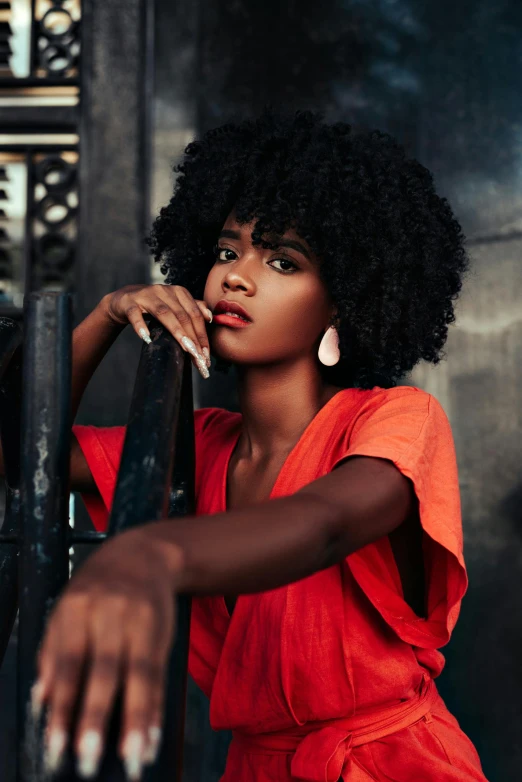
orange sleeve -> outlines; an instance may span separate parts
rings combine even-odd
[[[99,491],[99,496],[85,493],[81,495],[94,526],[97,531],[105,531],[107,528],[109,513],[112,505],[125,435],[126,427],[121,426],[109,427],[102,427],[75,425],[72,432],[76,437],[87,462],[95,483]]]
[[[420,390],[412,388],[396,394],[388,394],[383,404],[378,404],[378,396],[360,415],[351,433],[346,452],[335,464],[350,456],[361,455],[389,459],[412,482],[419,502],[420,521],[424,532],[423,547],[427,594],[425,619],[418,617],[403,598],[402,588],[388,537],[369,545],[349,556],[348,561],[351,571],[359,585],[390,627],[407,643],[424,648],[435,649],[447,643],[458,617],[461,601],[468,584],[464,561],[459,487],[456,458],[450,424],[441,406],[435,398]]]
[[[109,515],[113,500],[126,430],[125,426],[103,427],[98,427],[90,425],[74,425],[73,431],[84,455],[96,485],[99,491],[99,496],[85,493],[81,495],[94,526],[97,531],[103,531],[107,529]],[[196,446],[196,453],[201,451],[200,442],[204,436],[206,428],[221,411],[212,407],[194,411]],[[196,482],[196,494],[201,482],[200,476],[202,465],[197,459]]]

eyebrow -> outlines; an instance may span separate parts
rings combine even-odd
[[[300,253],[309,260],[311,260],[310,254],[304,246],[298,241],[290,239],[281,239],[276,244],[276,249],[287,247],[295,250]],[[223,229],[220,233],[220,238],[228,238],[238,240],[240,239],[240,235],[238,231],[227,229]]]

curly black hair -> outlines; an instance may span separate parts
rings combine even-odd
[[[266,237],[279,237],[292,226],[320,259],[320,274],[336,307],[341,359],[336,366],[322,369],[327,382],[343,387],[391,387],[422,359],[435,364],[440,362],[449,324],[454,321],[454,306],[468,262],[462,231],[446,199],[436,194],[431,173],[415,159],[408,158],[400,144],[389,135],[377,130],[356,133],[348,123],[327,124],[315,112],[298,112],[288,117],[268,110],[257,119],[215,128],[187,146],[182,162],[173,169],[179,174],[170,203],[161,209],[146,240],[168,283],[185,286],[195,298],[202,298],[206,278],[215,260],[214,247],[223,224],[233,208],[239,224],[255,221],[252,242],[272,247]]]

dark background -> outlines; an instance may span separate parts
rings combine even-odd
[[[445,650],[447,666],[437,683],[449,707],[478,748],[487,777],[494,782],[518,782],[522,763],[521,657],[522,645],[522,594],[518,587],[522,561],[521,522],[522,407],[520,390],[522,377],[522,127],[522,6],[515,0],[333,0],[290,2],[243,0],[155,0],[151,78],[146,81],[153,94],[147,147],[142,150],[149,174],[142,191],[147,200],[147,223],[169,199],[172,187],[171,165],[194,134],[229,120],[254,115],[267,103],[288,109],[322,109],[327,119],[390,131],[434,174],[439,192],[449,198],[467,236],[473,264],[447,344],[447,359],[437,368],[419,367],[405,382],[421,386],[439,398],[453,426],[460,472],[466,556],[471,582],[452,641]],[[124,424],[140,347],[127,332],[104,360],[83,400],[80,423]],[[78,271],[77,320],[84,316],[109,289],[144,279],[150,273],[139,252],[129,260],[91,237]],[[205,698],[192,685],[189,689],[184,782],[214,782],[222,771],[229,737],[209,730]],[[237,407],[232,378],[212,373],[210,381],[196,381],[196,406]],[[14,657],[13,649],[0,672],[0,693],[5,747],[13,733],[12,704]],[[132,59],[132,30],[138,23],[119,2],[111,2],[114,46],[127,45]],[[121,201],[113,203],[110,216],[116,229],[114,242],[133,223],[134,213],[122,186]],[[125,103],[114,93],[114,111],[123,115],[140,91],[131,88]],[[100,141],[120,155],[121,140],[109,137]],[[110,153],[105,161],[108,182],[119,173],[110,168]],[[78,524],[87,523],[78,502]],[[105,88],[117,90],[107,74]],[[100,85],[93,79],[94,102]],[[161,280],[153,268],[150,279]]]
[[[327,119],[387,130],[404,143],[408,152],[433,171],[439,192],[449,199],[466,234],[474,266],[457,309],[457,325],[450,330],[446,361],[437,368],[419,367],[407,381],[425,388],[439,399],[451,419],[459,463],[467,560],[470,585],[452,641],[445,650],[447,666],[438,683],[448,706],[477,746],[489,780],[518,781],[522,762],[521,658],[522,646],[522,597],[518,586],[522,561],[522,431],[522,264],[521,117],[522,5],[507,0],[396,0],[269,2],[159,2],[157,22],[153,200],[153,211],[170,196],[169,164],[188,135],[236,117],[255,114],[268,102],[288,109],[310,108],[323,110]],[[221,759],[212,749],[220,740],[208,738],[204,755],[198,755],[202,734],[203,709],[198,696],[191,692],[189,737],[194,780],[216,778]],[[231,383],[220,376],[200,383],[199,405],[235,405]]]

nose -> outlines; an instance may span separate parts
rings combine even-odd
[[[222,281],[222,287],[224,291],[233,291],[237,290],[242,291],[248,295],[252,295],[255,291],[255,283],[250,274],[247,273],[247,266],[243,261],[242,265],[239,261],[235,261],[232,269],[230,267]]]

